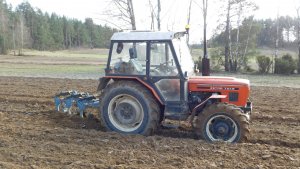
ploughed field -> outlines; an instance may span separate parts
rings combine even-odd
[[[58,92],[65,89],[76,89],[82,91],[95,92],[98,82],[97,80],[82,80],[12,77],[0,77],[0,168],[207,168],[300,168],[300,88],[274,87],[252,87],[251,97],[254,107],[251,124],[251,136],[248,142],[236,144],[209,144],[194,138],[194,134],[184,125],[177,129],[159,131],[153,136],[146,137],[137,135],[122,135],[115,133],[105,132],[97,119],[82,119],[76,116],[71,117],[54,111],[53,96]]]

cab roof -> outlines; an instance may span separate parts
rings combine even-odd
[[[130,40],[134,41],[134,40],[138,41],[149,40],[171,40],[177,37],[179,37],[183,36],[183,32],[161,32],[143,31],[132,31],[130,32],[122,32],[114,33],[111,39],[112,40]],[[182,36],[179,36],[180,35]]]

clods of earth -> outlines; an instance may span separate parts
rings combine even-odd
[[[117,133],[105,132],[97,118],[87,119],[55,112],[53,100],[54,95],[62,90],[73,89],[95,93],[98,80],[81,80],[38,78],[8,77],[0,77],[0,168],[101,168],[300,168],[300,88],[270,87],[252,87],[251,96],[254,107],[251,124],[251,136],[248,142],[236,144],[227,144],[223,143],[211,144],[195,139],[193,133],[183,125],[177,129],[168,130],[162,129],[152,136],[146,137],[138,135],[122,135]]]

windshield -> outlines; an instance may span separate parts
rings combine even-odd
[[[191,55],[188,47],[184,38],[179,38],[181,39],[173,39],[173,43],[177,57],[181,67],[183,73],[187,72],[188,74],[188,76],[190,76],[194,74],[194,62]]]

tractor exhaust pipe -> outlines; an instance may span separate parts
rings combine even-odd
[[[209,59],[204,57],[202,60],[202,76],[210,76],[210,63]]]
[[[207,49],[207,40],[206,35],[207,37],[207,1],[203,0],[203,15],[204,21],[203,19],[204,23],[204,37],[203,41],[204,53],[202,61],[202,76],[210,76],[210,63],[208,58]]]
[[[203,49],[204,53],[203,55],[204,57],[202,59],[202,76],[210,76],[210,63],[207,52],[207,47],[206,32],[206,26],[204,29],[204,42],[203,46],[204,50]]]

